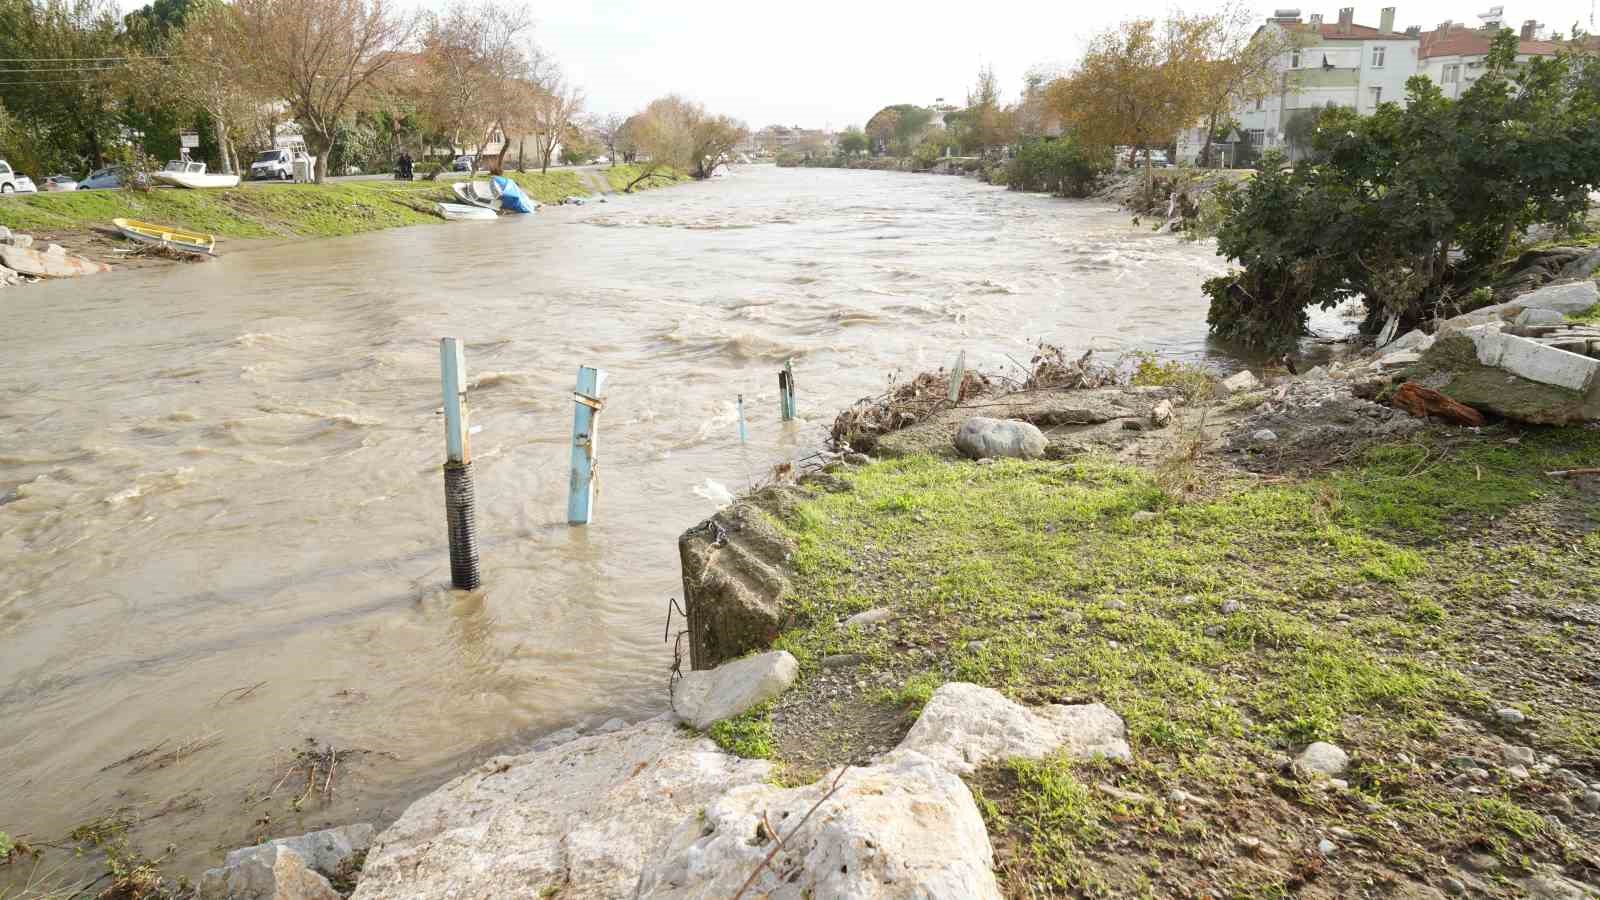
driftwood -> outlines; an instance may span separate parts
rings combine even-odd
[[[1434,416],[1464,426],[1481,426],[1487,423],[1482,413],[1448,397],[1436,390],[1408,381],[1401,386],[1392,399],[1392,405],[1417,417]]]

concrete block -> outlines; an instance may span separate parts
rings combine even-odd
[[[1506,371],[1532,381],[1561,387],[1581,393],[1596,382],[1596,373],[1600,371],[1600,361],[1525,338],[1499,333],[1497,337],[1500,344],[1498,366]]]

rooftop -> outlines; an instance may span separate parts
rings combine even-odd
[[[1419,58],[1460,55],[1465,56],[1487,55],[1496,32],[1487,29],[1458,26],[1422,33]],[[1520,40],[1518,52],[1522,55],[1539,56],[1555,56],[1564,45],[1555,41],[1532,40]]]

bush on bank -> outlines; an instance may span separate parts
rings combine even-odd
[[[1218,249],[1241,269],[1206,282],[1211,330],[1220,336],[1272,351],[1288,349],[1304,334],[1309,306],[1331,307],[1358,295],[1367,305],[1366,331],[1373,332],[1394,315],[1405,329],[1462,301],[1474,286],[1486,281],[1531,225],[1576,229],[1588,207],[1588,192],[1600,177],[1600,61],[1589,55],[1567,55],[1516,64],[1517,39],[1508,29],[1497,37],[1483,75],[1457,100],[1448,99],[1425,77],[1408,82],[1408,105],[1387,104],[1365,119],[1348,109],[1328,110],[1318,120],[1312,157],[1289,167],[1280,156],[1265,158],[1260,175],[1241,188],[1222,187]]]
[[[1086,198],[1093,190],[1100,176],[1112,168],[1111,150],[1086,146],[1070,135],[1061,137],[1033,141],[1023,145],[1006,169],[1004,183],[1016,190],[1051,193],[1063,197]]]

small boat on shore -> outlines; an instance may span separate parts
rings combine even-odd
[[[210,174],[206,173],[206,164],[201,162],[174,160],[168,162],[164,169],[151,175],[152,180],[164,184],[191,189],[206,188],[236,188],[240,182],[240,176],[236,175]]]
[[[499,209],[499,198],[478,190],[482,183],[470,181],[454,182],[452,189],[457,198],[464,204],[475,206],[487,209]]]
[[[124,236],[139,243],[168,247],[189,252],[214,255],[215,237],[210,234],[186,231],[172,227],[124,218],[114,218],[113,223]]]
[[[499,216],[494,209],[473,205],[442,202],[436,202],[435,207],[436,212],[447,220],[494,220]]]

